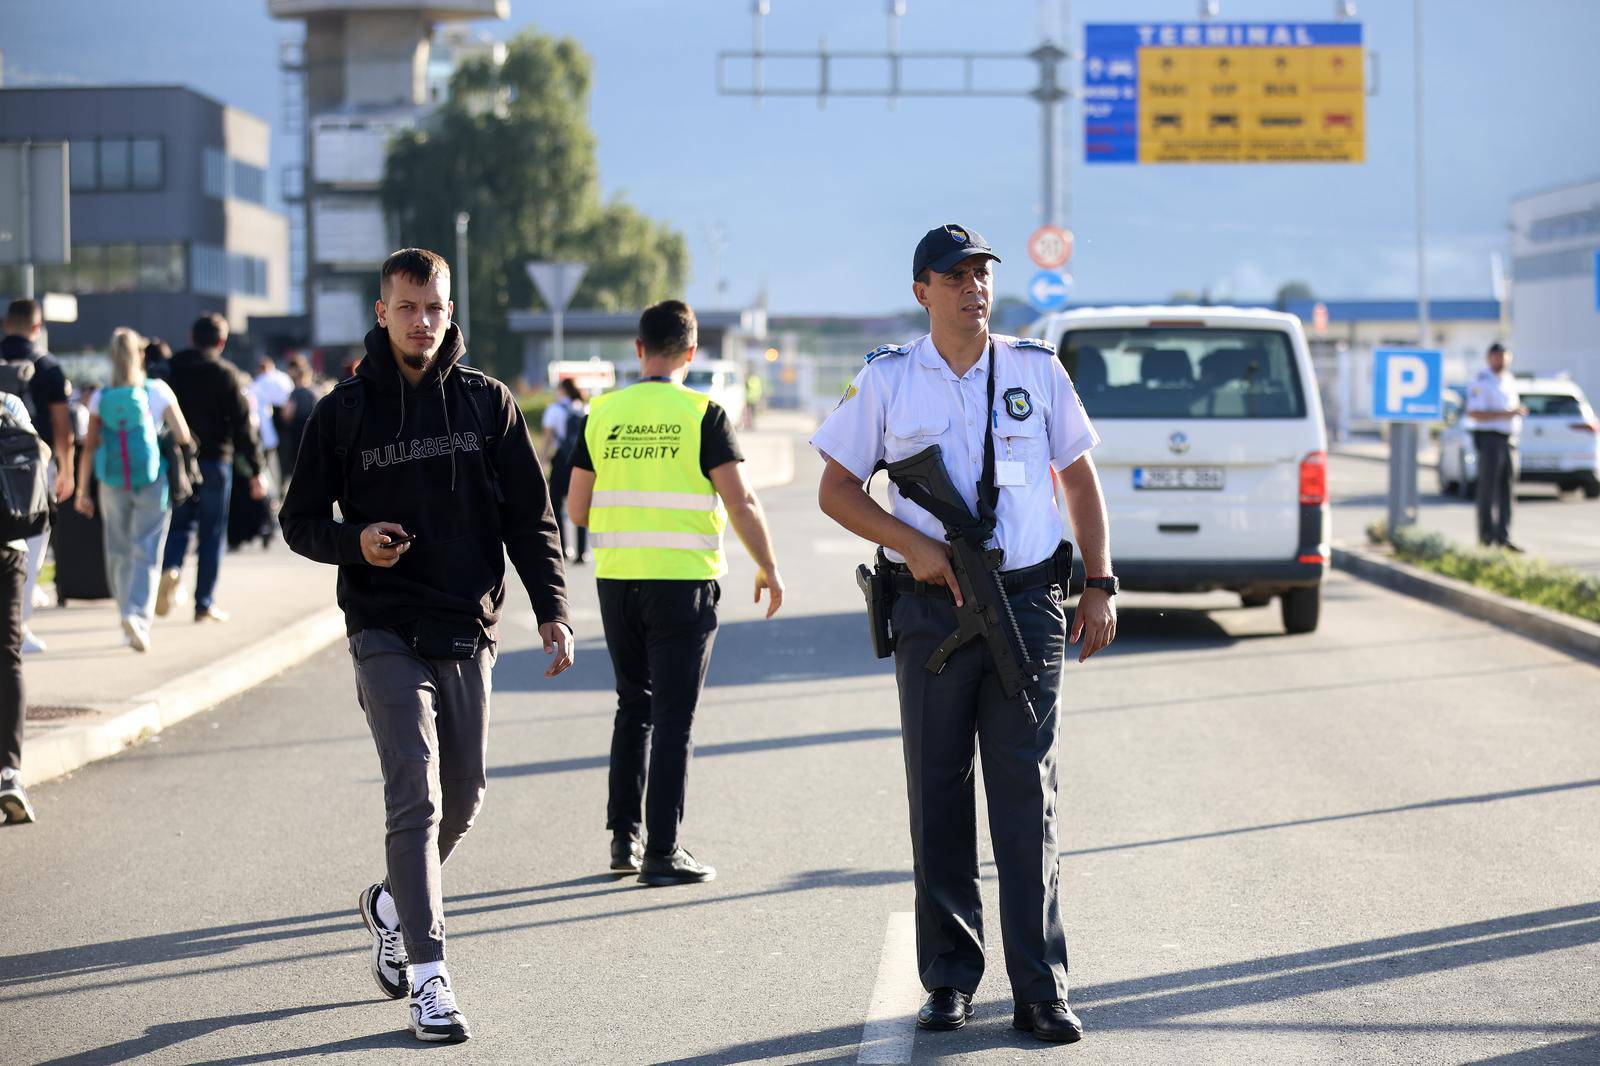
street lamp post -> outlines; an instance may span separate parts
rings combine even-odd
[[[455,220],[457,274],[459,278],[458,295],[455,302],[457,310],[455,320],[465,339],[470,321],[470,288],[468,250],[468,230],[470,222],[469,212],[462,211],[457,213]]]

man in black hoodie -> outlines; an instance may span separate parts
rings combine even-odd
[[[383,264],[377,326],[365,338],[366,354],[356,371],[317,404],[305,429],[294,475],[279,515],[284,537],[295,552],[339,567],[338,600],[344,612],[359,698],[376,744],[385,781],[387,879],[362,891],[359,912],[373,938],[372,973],[390,999],[411,995],[411,1029],[421,1040],[458,1042],[469,1037],[446,973],[440,867],[473,822],[484,792],[490,678],[505,595],[504,560],[508,554],[532,600],[552,677],[571,666],[573,651],[559,534],[523,416],[506,386],[463,364],[462,332],[450,321],[449,267],[439,255],[421,249],[403,249]]]

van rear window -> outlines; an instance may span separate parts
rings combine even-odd
[[[1060,356],[1091,419],[1289,419],[1305,417],[1305,400],[1291,341],[1286,333],[1268,330],[1179,327],[1131,327],[1071,331],[1063,339]]]

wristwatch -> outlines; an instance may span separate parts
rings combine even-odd
[[[1114,596],[1120,591],[1120,583],[1118,578],[1114,575],[1103,577],[1090,577],[1085,579],[1084,588],[1095,588],[1105,592],[1110,596]]]

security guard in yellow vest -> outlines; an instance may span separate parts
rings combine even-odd
[[[677,842],[685,798],[692,721],[709,662],[717,624],[718,580],[727,573],[722,531],[730,524],[757,565],[754,601],[767,590],[769,619],[782,605],[783,591],[762,509],[741,471],[742,456],[726,412],[707,396],[686,387],[682,380],[697,348],[697,321],[688,305],[672,299],[649,307],[641,316],[636,347],[642,370],[640,382],[592,401],[584,433],[575,450],[567,507],[574,523],[590,528],[603,626],[614,669],[619,700],[611,747],[607,828],[612,831],[611,871],[638,874],[643,884],[666,885],[711,880],[715,870],[697,860]],[[648,834],[641,843],[641,820]]]

